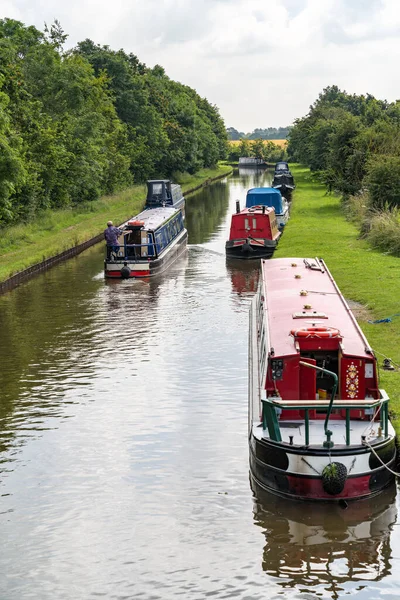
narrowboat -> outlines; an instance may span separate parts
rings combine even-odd
[[[261,158],[249,157],[239,157],[239,167],[265,167],[267,166],[265,161]]]
[[[251,302],[249,344],[249,424],[250,472],[257,484],[267,491],[289,498],[305,500],[344,501],[361,499],[375,495],[392,483],[396,450],[394,429],[389,419],[388,406],[389,398],[385,391],[379,388],[376,357],[323,260],[287,258],[261,262],[261,275],[257,293]]]
[[[272,207],[274,208],[279,230],[283,230],[289,218],[289,204],[286,199],[282,195],[280,191],[271,187],[263,187],[261,188],[253,188],[247,191],[246,198],[246,207],[248,208],[259,205]]]
[[[156,208],[166,206],[171,206],[182,211],[184,217],[185,199],[182,193],[181,186],[173,183],[169,180],[147,180],[147,192],[145,208]]]
[[[287,162],[285,161],[278,161],[275,165],[274,169],[275,173],[276,174],[280,174],[285,172],[289,172],[289,166]]]
[[[291,200],[293,190],[295,189],[294,179],[292,174],[289,172],[281,172],[283,173],[276,172],[273,179],[272,183],[272,187],[280,192],[284,196],[289,200]]]
[[[274,209],[266,206],[253,206],[249,208],[244,208],[241,212],[239,201],[236,202],[236,213],[232,215],[229,240],[225,244],[227,258],[253,259],[266,258],[272,256],[281,235],[278,227]]]
[[[153,276],[162,272],[182,254],[187,245],[187,231],[184,226],[182,211],[171,207],[160,207],[162,208],[146,209],[121,226],[122,232],[119,246],[107,247],[107,255],[104,262],[105,276],[111,278],[136,278]]]

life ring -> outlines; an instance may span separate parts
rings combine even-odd
[[[325,327],[313,327],[301,328],[294,330],[294,329],[290,332],[293,337],[310,338],[335,338],[340,337],[340,332],[337,328]]]

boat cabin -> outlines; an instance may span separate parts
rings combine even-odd
[[[275,164],[275,173],[288,172],[289,172],[289,166],[287,162],[285,161],[280,161]]]
[[[262,158],[248,157],[240,157],[239,160],[239,167],[262,167],[266,166],[266,162]]]
[[[263,379],[267,397],[278,395],[286,400],[315,400],[330,399],[333,391],[341,401],[353,401],[379,397],[376,364],[376,360],[369,345],[322,261],[307,259],[278,259],[264,273],[264,290],[259,299],[259,308],[267,311],[265,325],[268,335],[265,339],[265,350],[267,357],[264,368]],[[352,409],[351,416],[363,420],[369,420],[370,410]],[[338,408],[331,418],[345,418],[345,408]],[[293,412],[283,409],[281,419],[294,418]],[[324,418],[326,411],[312,411],[312,416]],[[333,377],[325,371],[337,375],[337,387]],[[324,370],[320,371],[309,367],[309,364]]]
[[[164,206],[171,206],[178,209],[184,207],[185,200],[182,193],[181,186],[177,184],[173,184],[170,180],[147,180],[147,194],[145,208],[154,208]]]
[[[264,187],[260,188],[253,188],[248,191],[246,197],[246,207],[248,208],[256,206],[266,206],[274,208],[279,229],[283,229],[289,218],[289,204],[283,196],[280,191],[272,187]]]

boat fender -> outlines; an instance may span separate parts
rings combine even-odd
[[[338,329],[330,327],[310,327],[306,328],[300,328],[295,330],[293,329],[290,333],[293,337],[310,338],[314,337],[319,338],[335,338],[340,337],[340,332]]]
[[[121,277],[124,278],[129,278],[130,276],[131,270],[127,264],[127,262],[124,262],[124,266],[121,269]]]
[[[336,495],[342,492],[344,488],[347,478],[347,470],[346,466],[342,463],[338,462],[332,462],[325,466],[322,472],[322,483],[324,491],[330,495]]]
[[[248,242],[245,242],[241,247],[241,251],[244,253],[248,253],[253,252],[253,248],[251,246]]]

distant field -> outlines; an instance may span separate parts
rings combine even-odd
[[[265,144],[267,142],[271,142],[276,145],[282,147],[283,147],[287,146],[288,141],[285,139],[286,140],[281,139],[277,139],[275,140],[264,140]],[[229,140],[229,143],[233,145],[237,145],[240,144],[240,140]],[[245,140],[251,142],[255,140]]]

